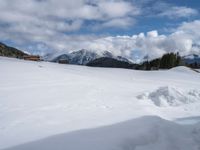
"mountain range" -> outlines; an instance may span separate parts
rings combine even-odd
[[[116,56],[111,53],[108,51],[104,51],[100,53],[94,52],[95,51],[90,51],[85,49],[81,49],[81,50],[70,52],[72,53],[62,54],[56,57],[49,61],[54,62],[62,62],[60,61],[65,62],[71,64],[84,65],[88,64],[90,62],[103,57],[104,58],[109,58],[116,59],[114,60],[130,63],[132,62],[128,59],[124,57],[120,56]]]
[[[97,52],[89,50],[83,49],[81,49],[81,50],[69,52],[70,53],[65,53],[58,55],[52,54],[48,54],[44,56],[43,55],[43,60],[52,62],[70,64],[83,65],[101,67],[108,67],[127,68],[137,68],[141,66],[140,64],[133,64],[133,61],[121,56],[117,56],[112,53],[108,51]],[[28,55],[28,54],[20,50],[13,47],[8,46],[0,42],[0,56],[12,57],[21,59]],[[200,68],[200,55],[192,54],[184,56],[181,57],[182,63],[182,65],[185,65],[194,68]]]

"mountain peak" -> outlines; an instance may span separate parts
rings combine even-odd
[[[114,57],[112,53],[108,51],[103,51],[102,53],[103,57],[113,58]]]

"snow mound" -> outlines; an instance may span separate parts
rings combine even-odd
[[[200,129],[198,125],[199,124],[186,126],[177,124],[173,122],[167,121],[158,117],[151,116],[141,117],[143,118],[134,119],[129,121],[107,126],[91,129],[83,130],[67,133],[61,134],[25,144],[6,149],[4,150],[57,150],[55,149],[62,150],[121,150],[181,150],[195,150],[199,149],[200,145]]]
[[[179,67],[175,67],[169,70],[172,71],[177,72],[188,73],[194,73],[195,71],[190,68],[183,66],[177,66]]]
[[[173,106],[178,106],[186,104],[188,104],[196,102],[200,100],[200,91],[194,90],[184,91],[173,87],[163,86],[165,87],[161,87],[154,91],[149,93],[145,93],[138,96],[136,97],[139,99],[148,99],[152,101],[155,105],[160,107]]]

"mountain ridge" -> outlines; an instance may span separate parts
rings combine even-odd
[[[24,57],[22,56],[27,56],[28,54],[24,52],[23,51],[13,47],[8,46],[5,44],[1,42],[0,43],[0,56],[11,57],[18,58],[22,59]]]
[[[95,60],[96,59],[103,57],[116,59],[117,60],[126,62],[131,63],[131,61],[124,57],[120,56],[116,56],[112,54],[112,53],[108,51],[104,51],[100,53],[99,53],[92,51],[84,49],[80,49],[82,50],[74,51],[73,51],[69,53],[62,54],[56,57],[49,61],[54,62],[65,61],[69,63],[70,64],[86,65],[87,64],[90,62]]]

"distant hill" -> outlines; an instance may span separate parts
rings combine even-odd
[[[100,57],[102,58],[98,58],[88,63],[87,66],[98,67],[104,67],[119,68],[124,68],[131,69],[133,68],[133,64],[131,64],[127,62],[119,60],[113,58],[105,57]]]
[[[29,54],[27,54],[22,51],[12,47],[6,45],[2,43],[0,43],[0,56],[12,57],[17,58],[24,58],[22,57],[27,55]]]

